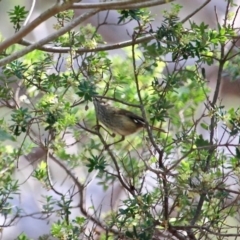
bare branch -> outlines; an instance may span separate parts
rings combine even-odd
[[[167,0],[169,1],[163,0],[144,0],[139,2],[137,1],[128,1],[130,0],[126,1],[109,2],[95,3],[81,3],[75,4],[70,8],[75,9],[87,9],[98,8],[102,10],[111,10],[128,9],[132,9],[149,7],[166,4],[172,2],[176,0]]]
[[[98,9],[95,9],[93,10],[83,14],[75,19],[70,23],[63,28],[56,32],[51,34],[47,37],[31,45],[20,51],[16,52],[9,56],[5,58],[0,61],[0,66],[3,66],[10,62],[19,58],[30,52],[47,43],[53,40],[62,35],[73,28],[78,25],[85,20],[99,11]],[[0,50],[1,52],[1,48]]]
[[[39,25],[43,22],[45,21],[59,12],[67,9],[73,4],[74,0],[69,0],[60,5],[56,4],[55,5],[44,12],[39,16],[35,19],[29,24],[25,26],[18,32],[12,37],[4,41],[0,44],[0,52],[1,52],[11,45],[16,43],[29,33]]]
[[[93,49],[80,48],[75,51],[78,53],[82,53],[95,52],[111,50],[118,49],[130,46],[132,45],[132,40],[127,40],[129,41],[124,41],[119,43],[96,47],[97,48]],[[67,53],[72,49],[68,47],[57,47],[45,46],[41,46],[36,49],[41,50],[46,52],[57,53]],[[137,44],[145,42],[150,40],[154,38],[156,36],[154,35],[145,35],[147,36],[137,38],[135,42]],[[21,40],[20,43],[21,44],[25,46],[28,46],[33,44],[35,44],[25,40]]]

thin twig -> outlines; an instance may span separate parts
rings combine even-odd
[[[23,26],[26,26],[28,23],[30,19],[33,12],[34,8],[36,4],[36,0],[32,0],[32,4],[27,17],[24,22]]]
[[[198,12],[202,9],[210,2],[212,1],[210,0],[205,1],[199,8],[198,8],[183,19],[179,22],[184,23]]]

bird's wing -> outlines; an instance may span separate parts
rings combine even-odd
[[[116,114],[123,115],[127,116],[128,117],[134,121],[136,123],[140,123],[138,124],[144,125],[145,123],[144,119],[141,117],[135,114],[130,111],[123,109],[118,109],[116,112],[115,110]]]

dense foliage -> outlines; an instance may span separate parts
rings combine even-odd
[[[0,173],[0,213],[2,217],[1,228],[15,225],[19,219],[29,217],[50,220],[50,233],[38,239],[98,239],[139,239],[143,240],[156,239],[226,239],[239,236],[238,223],[230,225],[227,218],[235,217],[239,207],[237,199],[238,187],[234,190],[227,185],[230,177],[234,179],[232,185],[238,186],[240,152],[237,139],[240,128],[239,109],[226,109],[219,99],[220,89],[223,75],[228,73],[235,81],[239,75],[238,54],[235,48],[238,35],[234,20],[237,13],[230,12],[233,3],[229,0],[223,22],[216,20],[217,29],[211,29],[204,21],[200,24],[190,21],[191,14],[186,19],[180,20],[178,16],[181,6],[172,3],[171,11],[163,12],[163,20],[155,29],[150,22],[155,20],[148,8],[136,8],[133,0],[124,7],[113,7],[119,11],[119,20],[117,24],[126,24],[133,21],[136,25],[127,43],[118,43],[122,54],[114,57],[109,50],[118,47],[106,44],[99,32],[100,27],[107,24],[107,20],[94,27],[89,24],[65,29],[77,18],[71,8],[74,1],[68,1],[59,5],[63,6],[56,15],[55,31],[67,30],[37,45],[20,38],[5,46],[0,43],[1,86],[0,91],[1,108],[7,109],[10,115],[0,118]],[[104,128],[96,128],[96,119],[92,101],[93,96],[102,96],[107,100],[111,100],[113,105],[130,110],[142,116],[150,126],[154,126],[164,129],[165,133],[146,129],[116,144],[108,146],[118,140],[121,136],[112,137]],[[15,177],[20,157],[24,155],[33,167],[31,175],[26,177],[25,181],[38,180],[49,194],[42,196],[40,211],[28,214],[25,210],[12,204],[11,200],[17,196],[21,196],[21,184]],[[122,193],[110,211],[103,213],[93,205],[87,209],[85,195],[90,183],[88,179],[76,174],[76,168],[84,169],[100,187],[106,191],[117,186]],[[32,23],[23,23],[30,13],[22,6],[13,6],[9,14],[9,18],[17,34]],[[62,169],[73,184],[67,191],[55,186],[54,171],[51,167],[52,160]],[[210,91],[206,77],[206,66],[217,65],[216,87]],[[29,158],[36,149],[41,151],[41,156]],[[188,59],[195,59],[195,65],[187,66]],[[30,239],[23,232],[17,239]],[[78,148],[77,154],[68,150],[74,146]],[[94,8],[92,15],[102,10]],[[227,232],[228,228],[234,228],[234,233]],[[185,22],[189,22],[189,27],[184,26]],[[71,134],[71,142],[67,139]]]

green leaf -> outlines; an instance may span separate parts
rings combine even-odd
[[[202,138],[204,137],[201,135],[199,135],[195,142],[195,144],[197,147],[208,146],[209,145],[209,141]]]
[[[14,28],[17,32],[20,28],[21,26],[21,24],[26,18],[28,11],[25,10],[25,6],[22,7],[18,5],[14,6],[14,9],[9,11],[8,13],[10,17],[10,22],[13,23],[14,27]]]
[[[129,10],[124,10],[120,11],[121,17],[120,15],[118,23],[119,25],[122,21],[123,23],[127,20],[131,21],[134,20],[139,21],[143,15],[144,11],[140,9],[133,9]]]
[[[102,171],[106,168],[107,164],[104,157],[102,156],[96,156],[92,154],[91,153],[91,158],[88,158],[89,163],[86,165],[89,169],[88,168],[88,172],[92,172],[94,170],[98,170]]]
[[[9,140],[14,141],[16,141],[16,140],[13,136],[3,129],[0,128],[0,139],[1,143],[3,141]]]
[[[84,79],[80,82],[80,83],[78,87],[78,91],[79,90],[76,94],[80,97],[82,97],[87,101],[91,101],[93,96],[97,95],[96,88],[93,84],[88,81]]]
[[[207,124],[203,123],[200,124],[200,125],[203,129],[208,130],[209,130],[209,126]]]

